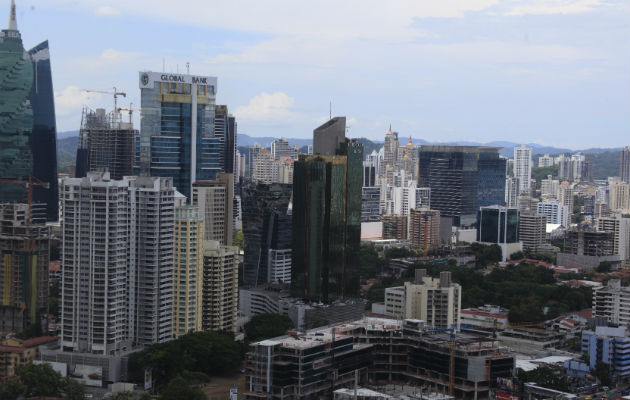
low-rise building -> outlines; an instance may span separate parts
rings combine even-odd
[[[589,365],[590,369],[595,369],[597,364],[601,362],[608,364],[610,368],[610,375],[613,380],[618,380],[626,378],[630,376],[630,339],[625,327],[614,328],[610,327],[599,326],[593,331],[582,331],[582,353],[588,355]]]
[[[485,306],[463,309],[461,312],[461,325],[462,329],[466,328],[479,329],[502,329],[507,328],[509,323],[508,318],[508,310],[499,306],[493,305],[483,305]]]
[[[15,371],[18,366],[26,364],[39,359],[39,346],[58,341],[59,337],[44,336],[23,340],[15,338],[10,338],[5,340],[0,343],[0,382],[5,381],[9,378],[15,375]]]

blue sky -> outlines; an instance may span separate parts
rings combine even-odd
[[[139,107],[138,70],[149,70],[183,72],[188,61],[194,74],[218,76],[218,103],[227,105],[237,117],[240,132],[255,136],[311,137],[313,128],[327,118],[330,100],[334,115],[347,115],[350,127],[349,136],[382,139],[390,123],[402,135],[433,141],[479,141],[510,140],[574,148],[623,146],[630,143],[630,44],[629,1],[581,0],[434,0],[376,1],[368,0],[320,1],[270,0],[264,1],[142,0],[80,1],[66,0],[17,0],[18,25],[27,48],[47,38],[50,42],[59,131],[79,129],[81,106],[112,108],[112,97],[81,91],[85,89],[109,90],[113,85],[129,94],[123,102]],[[9,1],[2,1],[8,18]]]

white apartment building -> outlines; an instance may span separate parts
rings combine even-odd
[[[269,249],[267,267],[268,265],[268,282],[291,283],[291,257],[292,249]]]
[[[617,325],[630,326],[630,288],[621,286],[620,280],[616,279],[611,279],[605,287],[595,290],[593,296],[593,317],[603,317],[607,319],[608,323]]]
[[[518,207],[519,189],[518,179],[513,177],[506,177],[505,197],[506,207],[514,208]]]
[[[255,158],[253,164],[253,170],[252,179],[256,182],[268,183],[277,182],[277,169],[274,158],[271,152],[267,148],[262,148],[258,153]]]
[[[557,224],[561,225],[566,228],[569,226],[569,217],[568,208],[556,200],[549,200],[538,203],[538,213],[546,216],[548,224]]]
[[[292,159],[297,159],[299,152],[299,146],[290,146],[288,141],[284,137],[279,139],[275,140],[271,143],[271,153],[274,159],[277,160],[284,156],[287,156]]]
[[[208,331],[217,331],[236,332],[236,322],[238,310],[238,247],[230,246],[222,246],[218,241],[204,241],[203,248],[203,273],[202,296],[202,329]]]
[[[62,253],[61,346],[67,351],[107,355],[130,349],[132,343],[146,345],[172,340],[174,215],[174,190],[171,178],[143,177],[126,177],[121,180],[109,180],[109,173],[95,172],[84,178],[65,178],[60,187],[62,209]]]
[[[520,146],[514,148],[514,177],[518,179],[519,187],[519,193],[530,193],[531,189],[531,185],[530,181],[531,179],[532,157],[532,149],[523,144]]]
[[[553,166],[554,164],[554,157],[552,157],[548,154],[544,154],[546,155],[539,157],[538,162],[538,167],[546,167]]]
[[[234,193],[233,174],[219,173],[216,180],[212,181],[197,181],[193,183],[193,196],[192,203],[198,205],[200,214],[204,220],[204,233],[203,240],[214,240],[223,245],[232,245],[233,234],[234,198]]]
[[[418,269],[416,273],[416,283],[407,282],[402,286],[385,289],[385,312],[389,315],[402,319],[416,319],[423,320],[429,326],[440,328],[449,328],[455,325],[459,328],[461,317],[461,285],[452,282],[450,272],[440,272],[440,279],[425,277],[426,270]]]
[[[616,214],[608,217],[602,217],[597,220],[597,224],[598,230],[607,231],[611,231],[615,233],[614,238],[614,253],[620,256],[626,263],[630,258],[630,218],[623,218],[620,214]]]
[[[554,180],[551,175],[548,175],[547,179],[541,179],[541,197],[553,197],[557,199],[559,198],[560,182],[559,180]]]
[[[626,183],[614,183],[609,186],[609,201],[608,203],[610,211],[626,210],[630,210],[630,185]]]

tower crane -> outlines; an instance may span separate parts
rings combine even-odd
[[[126,98],[126,93],[124,92],[119,92],[116,87],[113,87],[113,91],[106,91],[87,89],[83,89],[84,92],[92,93],[113,94],[114,98],[114,110],[118,109],[117,108],[117,100],[118,96],[121,96]]]
[[[130,103],[129,107],[119,107],[115,109],[115,112],[118,113],[121,111],[125,111],[128,112],[129,117],[129,121],[130,125],[133,121],[132,118],[132,114],[134,111],[138,111],[138,109],[133,108],[133,103]]]
[[[33,186],[40,186],[48,190],[50,186],[48,182],[44,182],[36,178],[31,175],[30,174],[27,181],[23,180],[0,178],[0,183],[6,183],[10,184],[23,185],[27,188],[28,198],[28,208],[27,221],[30,225],[32,222],[32,212],[33,190]]]

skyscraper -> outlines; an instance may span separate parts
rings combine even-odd
[[[192,184],[198,180],[213,180],[219,172],[224,172],[225,162],[225,146],[230,141],[215,135],[215,100],[217,84],[217,77],[212,77],[178,74],[171,74],[147,71],[139,73],[141,96],[141,125],[136,164],[136,173],[150,176],[171,177],[176,188],[190,200],[192,191]]]
[[[620,175],[622,182],[626,183],[630,183],[630,147],[626,146],[620,153]]]
[[[217,241],[222,245],[231,246],[233,238],[233,205],[234,193],[233,174],[225,173],[219,173],[216,180],[208,181],[197,180],[193,185],[193,196],[192,203],[199,206],[199,211],[204,220],[204,231],[203,240],[212,240]]]
[[[202,329],[208,331],[236,332],[236,323],[238,308],[238,247],[221,245],[215,241],[204,241],[203,248],[203,273],[202,296]]]
[[[514,148],[514,177],[518,179],[519,187],[519,193],[530,193],[530,186],[532,162],[532,148],[525,146],[523,143],[522,145]]]
[[[3,100],[0,106],[0,177],[27,180],[29,175],[47,183],[49,188],[35,187],[33,191],[34,202],[46,204],[47,220],[56,221],[58,217],[58,202],[55,115],[49,50],[47,41],[41,43],[26,53],[17,26],[15,5],[12,0],[8,28],[0,32],[0,93]],[[27,194],[23,186],[0,183],[0,202],[26,202]]]
[[[359,257],[360,239],[363,145],[345,138],[345,117],[335,117],[314,130],[314,155],[310,156],[301,155],[294,165],[293,200],[293,261],[291,283],[292,296],[325,302],[333,299],[357,296],[359,289]]]
[[[234,173],[235,165],[236,142],[237,132],[237,124],[234,116],[228,113],[228,109],[226,105],[216,105],[214,134],[218,141],[222,150],[220,156],[223,172],[230,173]],[[235,181],[238,181],[238,177],[236,177]]]
[[[452,217],[454,226],[473,226],[476,222],[477,212],[479,207],[491,205],[505,205],[505,184],[506,160],[500,157],[498,151],[500,147],[472,146],[422,145],[420,152],[420,161],[419,186],[430,187],[431,191],[431,208],[440,211],[441,217]]]

